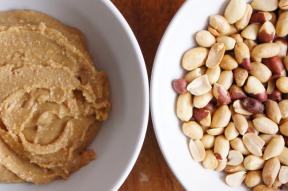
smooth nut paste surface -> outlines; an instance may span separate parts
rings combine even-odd
[[[110,108],[109,91],[109,83],[105,73],[96,70],[86,46],[83,34],[76,29],[65,25],[47,15],[37,12],[25,10],[14,10],[12,11],[0,12],[0,46],[1,50],[0,59],[0,148],[0,182],[10,183],[19,182],[29,182],[37,184],[47,183],[58,178],[67,178],[70,174],[88,163],[96,157],[94,151],[85,149],[94,138],[100,126],[101,122],[107,119]]]

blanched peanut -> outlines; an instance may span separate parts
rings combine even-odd
[[[248,128],[248,124],[247,120],[244,116],[239,114],[234,114],[232,118],[234,122],[236,128],[241,135],[243,135],[247,132]]]
[[[211,48],[208,55],[206,62],[206,66],[209,68],[213,68],[219,65],[224,55],[225,51],[225,44],[223,43],[215,43]]]
[[[244,42],[246,44],[250,51],[252,51],[255,46],[257,45],[256,41],[251,40],[249,39],[245,39]]]
[[[237,86],[242,87],[245,83],[248,77],[248,71],[244,69],[240,68],[236,68],[233,72],[234,76],[234,80],[235,80]]]
[[[230,55],[224,55],[224,56],[220,64],[220,67],[224,70],[233,70],[237,68],[238,66],[238,64],[236,60]],[[220,76],[220,71],[219,74]]]
[[[279,106],[282,116],[282,118],[287,118],[288,116],[288,100],[284,99],[286,100],[281,100],[283,101],[279,102]]]
[[[242,18],[238,21],[237,21],[235,25],[238,30],[241,30],[245,28],[249,23],[250,19],[252,15],[253,10],[250,4],[246,4],[246,9],[244,14]]]
[[[205,158],[202,162],[203,167],[207,169],[214,170],[216,169],[218,165],[218,161],[215,156],[213,152],[210,150],[208,150],[207,149]]]
[[[223,105],[221,106],[217,109],[216,110],[212,118],[212,120],[211,127],[214,128],[223,128],[227,126],[231,118],[231,112],[228,106],[227,105]]]
[[[261,183],[262,179],[261,175],[262,177],[261,171],[249,171],[246,175],[245,180],[245,182],[244,180],[246,186],[250,188],[252,188],[256,186]]]
[[[271,141],[270,141],[266,147],[264,152],[263,159],[266,160],[271,159],[271,158],[279,156],[283,151],[285,146],[284,138],[281,135],[273,137]]]
[[[193,114],[192,96],[191,94],[187,92],[187,93],[179,95],[178,100],[177,98],[177,103],[176,110],[177,116],[180,120],[185,121],[189,121],[191,118]]]
[[[193,102],[193,106],[197,108],[203,108],[212,100],[213,96],[211,92],[208,92],[208,93],[198,96],[194,96]]]
[[[244,171],[245,169],[243,165],[241,164],[236,166],[228,165],[226,166],[224,170],[225,172],[229,174],[239,172],[240,171]]]
[[[208,68],[206,72],[206,74],[208,77],[210,84],[213,84],[217,82],[220,76],[221,70],[222,69],[218,66],[217,66],[213,68]]]
[[[201,139],[202,144],[204,145],[205,149],[209,149],[213,148],[215,139],[215,137],[211,135],[207,134],[205,134]]]
[[[276,87],[283,93],[288,93],[288,77],[280,77],[276,82]]]
[[[205,74],[206,70],[204,67],[199,67],[201,68],[197,68],[187,73],[184,78],[188,84],[189,83],[193,81],[193,80]]]
[[[282,152],[278,157],[281,163],[282,164],[287,166],[288,164],[288,148],[286,147],[285,147]]]
[[[236,128],[233,122],[230,122],[225,129],[224,134],[225,134],[225,138],[230,141],[236,138],[239,134],[239,133]]]
[[[246,10],[246,1],[244,0],[231,0],[227,6],[225,10],[225,11],[224,15],[227,20],[230,24],[233,24],[240,20],[244,15]]]
[[[262,43],[264,44],[260,44],[255,47],[252,51],[252,56],[256,58],[268,58],[273,57],[279,55],[280,51],[280,48],[278,44],[276,43]]]
[[[240,186],[243,181],[245,178],[246,173],[245,171],[241,171],[239,172],[235,172],[237,173],[230,174],[226,176],[225,180],[227,184],[228,185],[232,187],[236,187]]]
[[[217,83],[221,85],[227,90],[230,88],[233,83],[233,72],[231,71],[222,71],[218,80]]]
[[[227,159],[228,157],[228,161],[227,164],[230,165],[235,166],[240,165],[243,161],[244,158],[243,157],[242,153],[239,151],[234,150],[230,150]]]
[[[195,141],[191,139],[189,143],[189,149],[192,156],[195,161],[199,162],[203,161],[206,155],[205,149],[201,141],[199,140],[195,140]]]
[[[222,128],[212,128],[207,130],[206,132],[210,135],[216,136],[219,135],[223,134],[224,130],[224,128],[220,127]]]
[[[254,63],[251,63],[251,69],[250,73],[254,76],[262,83],[266,83],[271,78],[272,74],[272,73],[268,67],[261,63],[256,62],[252,62]]]
[[[221,159],[219,160],[226,158],[228,155],[230,147],[229,142],[224,136],[218,136],[215,138],[214,153],[220,155]]]
[[[196,42],[197,42],[199,46],[206,47],[207,47],[207,48],[212,46],[216,41],[215,37],[208,31],[206,30],[203,30],[199,31],[196,35]]]
[[[243,142],[246,147],[249,151],[250,152],[254,155],[257,156],[262,156],[262,149],[265,144],[265,143],[260,137],[253,133],[248,133],[244,135],[242,139],[243,139]]]
[[[286,39],[285,39],[279,38],[281,39],[276,39],[275,42],[276,43],[278,44],[280,48],[280,52],[278,56],[282,58],[285,57],[288,49],[288,45]]]
[[[281,184],[285,184],[288,183],[288,166],[281,166],[278,177]]]
[[[245,38],[246,39],[252,40],[256,40],[257,38],[258,32],[260,28],[260,25],[257,23],[253,23],[249,25],[241,32],[241,36]]]
[[[278,19],[276,27],[276,34],[281,37],[285,37],[288,33],[288,26],[287,22],[288,20],[288,12],[286,11],[285,11],[281,13]]]
[[[222,171],[226,168],[227,164],[227,159],[221,159],[223,160],[218,160],[218,165],[216,169],[214,169],[218,172],[221,172]]]
[[[252,155],[247,155],[249,156],[246,156],[243,163],[244,167],[248,170],[258,170],[263,168],[265,161],[262,157],[260,157]]]
[[[209,82],[208,77],[207,75],[202,75],[204,76],[201,76],[195,79],[187,86],[187,90],[193,95],[199,96],[205,94],[209,92],[212,88]]]
[[[278,7],[278,0],[253,0],[251,4],[252,8],[257,10],[264,11],[275,11]]]
[[[276,134],[278,130],[278,128],[277,124],[268,118],[266,117],[258,117],[253,120],[254,127],[255,127],[259,132],[267,134]]]
[[[281,134],[286,135],[284,136],[288,136],[288,121],[285,122],[279,126],[279,127]]]
[[[246,155],[250,153],[244,144],[242,140],[238,137],[236,138],[231,141],[230,142],[231,147],[235,150],[241,151],[240,152],[244,155]]]
[[[264,134],[260,134],[259,137],[263,140],[265,141],[265,145],[267,145],[275,135]]]
[[[264,167],[262,173],[262,177],[263,181],[267,186],[271,187],[272,185],[275,181],[279,172],[280,168],[280,162],[278,158],[276,156],[275,158],[269,159],[269,160],[265,162]]]
[[[254,187],[252,191],[275,191],[275,189],[271,188],[270,188],[267,186],[263,184],[261,184],[257,185],[256,187]]]
[[[279,8],[283,10],[287,10],[288,8],[288,1],[286,0],[279,0]]]
[[[235,46],[236,42],[237,41],[233,38],[228,36],[221,36],[217,37],[216,41],[219,43],[224,43],[225,48],[226,52],[228,50],[233,50]]]
[[[249,76],[247,80],[247,82],[245,86],[244,85],[244,89],[247,93],[255,95],[260,94],[266,91],[264,86],[263,85],[257,78],[253,76]]]
[[[211,17],[210,15],[209,21],[209,25],[215,29],[220,34],[224,35],[229,33],[231,29],[230,29],[231,27],[227,20],[222,16],[220,15],[212,15]]]
[[[203,136],[203,130],[201,126],[196,122],[194,121],[189,121],[191,122],[183,123],[182,126],[182,130],[185,135],[192,139],[201,139]]]
[[[183,55],[182,62],[182,67],[187,70],[190,71],[199,67],[205,64],[205,61],[208,55],[208,49],[200,47],[196,48],[193,48],[189,50]]]
[[[277,102],[276,101],[268,100],[267,100],[265,104],[266,108],[266,115],[273,121],[278,124],[279,124],[280,121],[282,117],[280,109]]]

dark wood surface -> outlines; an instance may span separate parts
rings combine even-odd
[[[142,50],[146,64],[149,77],[150,78],[153,62],[157,48],[165,30],[174,15],[184,2],[184,0],[112,0],[113,2],[125,17],[134,32]],[[146,138],[140,155],[132,171],[120,190],[123,191],[180,191],[183,189],[168,167],[162,155],[157,143],[154,133],[152,124],[150,119],[149,123]]]

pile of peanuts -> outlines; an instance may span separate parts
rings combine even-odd
[[[196,41],[199,46],[186,51],[182,58],[181,65],[187,72],[184,77],[173,81],[173,88],[179,95],[177,99],[176,109],[177,117],[182,121],[182,131],[189,139],[189,150],[194,160],[202,163],[203,167],[208,169],[226,172],[225,183],[233,188],[239,186],[244,182],[246,186],[254,191],[271,191],[283,188],[288,190],[288,79],[287,75],[288,65],[287,47],[288,23],[288,0],[254,0],[249,4],[244,0],[230,0],[223,15],[210,15],[208,29],[199,31],[196,35]]]

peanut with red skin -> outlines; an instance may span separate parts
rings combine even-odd
[[[270,95],[269,93],[268,98],[274,101],[280,102],[282,99],[282,94],[279,90],[274,90]]]
[[[186,80],[182,79],[176,79],[178,80],[174,80],[172,83],[173,88],[175,91],[175,92],[179,94],[186,93],[187,91],[186,86],[187,88],[187,84]]]
[[[250,21],[250,23],[258,23],[263,24],[265,22],[270,20],[271,18],[272,20],[272,17],[270,13],[266,12],[256,12],[252,14]]]
[[[208,116],[209,112],[208,110],[203,109],[193,108],[193,116],[195,120],[199,122],[203,119]]]
[[[257,95],[252,95],[252,96],[261,102],[265,102],[268,98],[268,96],[266,92],[262,92],[264,93],[255,94]]]
[[[262,60],[263,64],[264,64],[271,70],[273,74],[280,75],[281,75],[282,71],[284,70],[284,66],[282,60],[279,56],[273,56],[275,57],[267,58],[263,58]]]
[[[216,111],[216,105],[211,102],[210,102],[202,109],[207,110],[211,112],[211,114],[214,113],[215,109]]]
[[[243,99],[247,97],[247,96],[243,90],[239,87],[235,85],[232,85],[229,91],[231,99],[234,100]]]
[[[249,71],[251,70],[251,63],[250,59],[246,58],[244,59],[243,59],[242,63],[240,65],[241,67]]]
[[[242,106],[245,107],[243,108],[250,112],[254,114],[261,113],[265,112],[264,111],[264,106],[261,102],[256,99],[248,97],[249,98],[245,98],[242,102]]]

